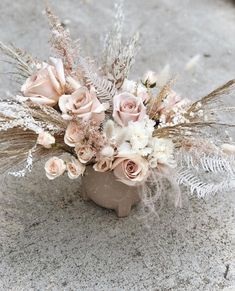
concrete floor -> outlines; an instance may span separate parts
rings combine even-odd
[[[105,210],[87,202],[83,202],[79,196],[79,182],[69,180],[65,177],[59,180],[47,181],[40,161],[26,178],[18,179],[6,175],[1,176],[0,205],[0,290],[149,290],[204,291],[235,290],[235,260],[233,239],[235,234],[234,225],[234,193],[221,193],[206,200],[200,200],[195,197],[190,197],[181,210],[166,205],[159,213],[159,217],[147,222],[140,218],[138,209],[133,210],[131,216],[125,219],[117,219],[113,212]],[[142,48],[131,76],[138,77],[147,69],[160,70],[165,64],[170,63],[173,73],[179,74],[176,87],[181,94],[192,99],[207,93],[214,88],[235,77],[235,5],[234,1],[216,0],[145,0],[126,0],[126,32],[133,32],[138,29],[141,33]],[[45,59],[49,54],[47,41],[48,29],[43,10],[43,1],[37,0],[0,0],[0,39],[5,42],[13,42],[16,46],[24,48]],[[113,1],[103,0],[96,1],[54,0],[52,4],[59,16],[68,23],[74,37],[80,37],[84,48],[91,55],[99,53],[101,36],[107,31],[113,20]],[[201,54],[199,65],[193,74],[184,71],[185,64],[193,55]],[[7,89],[13,92],[16,88],[14,83],[7,81],[4,75],[0,80],[0,92],[3,96]],[[1,63],[0,72],[5,71],[6,67]]]

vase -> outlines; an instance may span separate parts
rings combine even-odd
[[[109,209],[114,209],[118,217],[125,217],[129,215],[132,207],[140,201],[138,187],[127,186],[121,182],[117,181],[112,171],[106,172],[98,172],[94,170],[92,166],[87,166],[84,174],[82,177],[82,185],[81,194],[84,200],[91,200],[100,206]]]

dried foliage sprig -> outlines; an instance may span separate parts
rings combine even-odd
[[[201,98],[195,102],[190,106],[185,114],[186,119],[193,120],[198,120],[205,119],[205,118],[214,120],[215,116],[214,115],[215,113],[220,112],[232,111],[235,109],[231,106],[224,106],[224,98],[230,96],[235,93],[235,80],[230,80],[225,84],[216,89],[209,94]],[[220,106],[219,110],[218,106]]]
[[[167,97],[170,92],[171,92],[171,88],[173,80],[169,80],[160,90],[157,96],[152,96],[152,99],[151,97],[147,107],[148,113],[151,119],[158,120],[160,116],[159,108]]]
[[[76,63],[76,59],[78,58],[80,50],[79,39],[75,42],[72,40],[70,34],[68,30],[64,28],[59,19],[52,11],[49,6],[47,6],[46,11],[50,26],[51,30],[51,35],[50,42],[52,47],[56,53],[59,58],[60,56],[63,60],[64,65],[66,72],[70,72],[71,73],[75,67]]]
[[[128,77],[130,70],[134,63],[136,55],[138,51],[139,45],[139,32],[135,33],[132,38],[124,44],[122,37],[124,19],[123,10],[123,3],[121,0],[120,3],[116,5],[116,9],[115,20],[114,26],[110,33],[106,36],[104,48],[103,65],[103,69],[106,75],[113,79],[115,84],[117,88],[121,87],[124,81],[124,79]]]
[[[17,70],[11,73],[12,74],[16,74],[23,79],[27,78],[28,77],[33,73],[36,68],[36,64],[38,63],[37,59],[35,58],[25,51],[21,49],[17,48],[12,45],[9,45],[9,46],[5,44],[0,41],[0,53],[6,57],[11,61],[6,61],[8,62]]]

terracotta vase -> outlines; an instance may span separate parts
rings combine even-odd
[[[93,166],[87,166],[86,171],[82,177],[82,189],[81,194],[84,200],[91,200],[100,206],[106,208],[115,210],[118,217],[124,217],[128,216],[130,212],[133,205],[137,204],[140,200],[137,187],[131,187],[124,184],[116,180],[115,176],[114,176],[112,171],[103,173],[98,172],[94,171]]]

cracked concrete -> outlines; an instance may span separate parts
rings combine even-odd
[[[65,177],[54,181],[47,180],[42,169],[43,163],[39,162],[25,179],[16,179],[6,175],[1,176],[0,205],[0,290],[171,290],[204,291],[235,290],[234,232],[234,193],[221,193],[204,201],[191,196],[180,210],[167,205],[159,212],[159,217],[147,222],[139,218],[139,210],[135,208],[129,218],[117,219],[113,212],[99,208],[93,204],[81,200],[79,196],[79,182],[69,180]],[[137,77],[147,69],[160,70],[166,63],[170,63],[174,73],[179,73],[176,86],[177,90],[187,97],[194,98],[201,96],[235,76],[235,6],[233,1],[217,0],[184,0],[134,1],[126,0],[126,32],[134,32],[137,28],[141,33],[142,47],[131,76]],[[47,42],[48,28],[43,12],[43,3],[39,0],[30,1],[22,0],[16,1],[0,0],[0,39],[5,42],[12,41],[17,47],[22,47],[43,58],[49,55]],[[97,1],[55,0],[51,2],[57,13],[67,24],[75,38],[80,36],[83,47],[91,55],[99,53],[101,36],[111,24],[113,13],[113,1],[103,0]],[[201,54],[199,65],[193,74],[183,71],[185,64],[195,54]],[[14,83],[6,80],[5,76],[0,77],[0,91],[3,95],[7,89],[12,91],[16,88]],[[0,72],[5,71],[6,66],[1,64]]]

